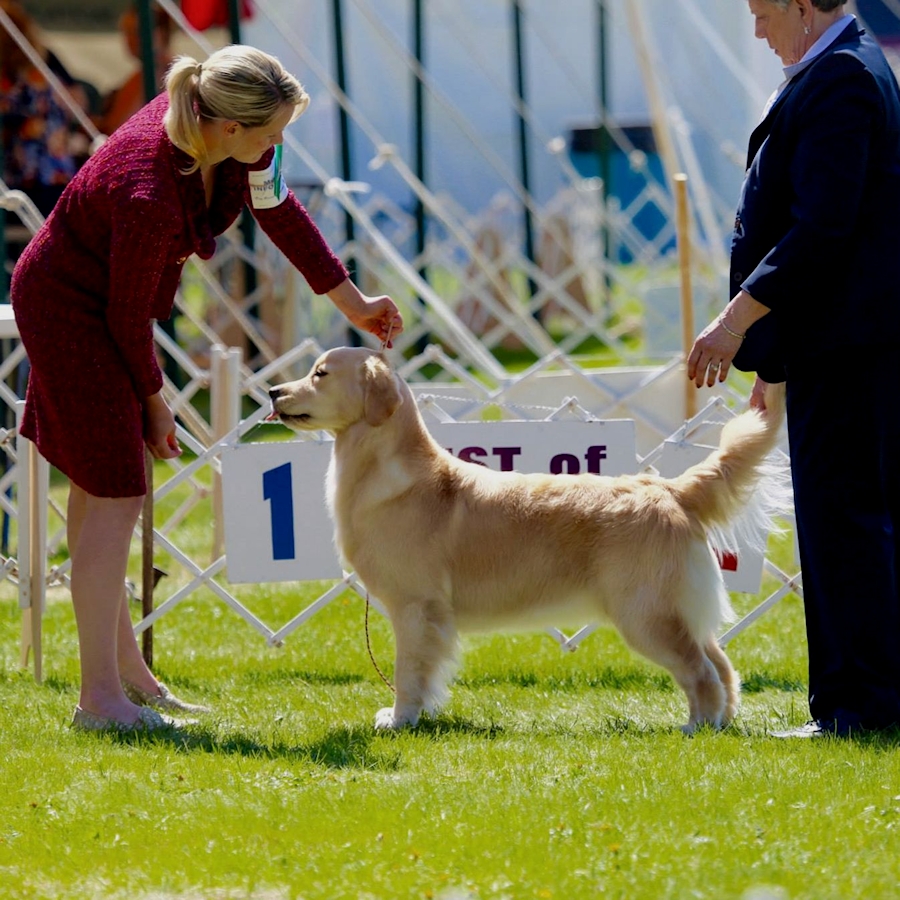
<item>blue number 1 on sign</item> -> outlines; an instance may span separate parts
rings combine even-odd
[[[270,508],[273,560],[295,559],[294,519],[291,462],[263,472],[263,499],[272,502]]]

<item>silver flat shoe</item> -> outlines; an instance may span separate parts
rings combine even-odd
[[[138,717],[133,723],[126,723],[110,717],[106,717],[95,714],[76,706],[71,724],[73,728],[80,731],[97,732],[107,731],[120,733],[143,732],[148,732],[166,728],[170,729],[179,727],[183,723],[162,714],[148,707],[141,707]]]
[[[130,701],[144,707],[151,707],[158,711],[183,713],[194,715],[203,714],[211,712],[210,708],[202,705],[192,704],[182,700],[175,695],[161,682],[158,685],[160,693],[156,696],[129,682],[123,680],[122,685],[124,692]]]

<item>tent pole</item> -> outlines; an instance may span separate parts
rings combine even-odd
[[[518,131],[520,176],[522,187],[526,197],[530,194],[530,184],[528,140],[524,111],[526,103],[524,47],[522,28],[522,0],[513,0],[512,7],[514,42],[514,67],[516,91],[518,106],[516,115]],[[532,213],[526,204],[524,210],[525,252],[527,258],[533,265],[535,258]],[[528,280],[530,297],[534,295],[538,289],[530,276]]]
[[[248,210],[244,209],[241,214],[239,226],[242,236],[243,243],[252,256],[255,249],[256,222]],[[240,0],[228,0],[228,15],[229,39],[232,44],[238,44],[242,43],[240,19]],[[256,291],[258,284],[257,270],[252,263],[245,262],[242,268],[243,274],[242,288],[244,296],[252,294]],[[256,352],[252,338],[248,336],[248,345],[247,356],[252,359]],[[255,319],[259,317],[259,307],[255,305],[246,312]]]
[[[340,91],[345,97],[349,97],[345,59],[343,7],[342,0],[332,0],[332,8],[334,35],[335,79]],[[352,159],[349,116],[344,105],[338,104],[341,159],[341,177],[346,182],[352,181]],[[349,211],[345,210],[344,217],[346,242],[351,245],[355,238],[355,223]],[[348,332],[348,343],[352,346],[360,346],[362,342],[356,331],[351,328]],[[354,260],[351,255],[343,260],[348,270],[353,274]]]
[[[669,187],[673,188],[675,175],[679,170],[678,159],[671,133],[658,76],[660,67],[651,47],[642,9],[640,3],[635,0],[626,0],[625,7],[629,26],[650,107],[652,128],[657,149],[661,158]]]
[[[335,79],[340,90],[343,94],[348,96],[348,89],[345,59],[344,33],[342,0],[332,0],[332,8],[334,33]],[[352,181],[352,158],[350,140],[349,117],[344,105],[338,105],[341,160],[341,177],[346,182]],[[345,236],[348,243],[354,241],[354,224],[352,216],[345,212]]]
[[[424,17],[422,0],[413,0],[413,35],[414,55],[418,66],[413,76],[415,131],[414,137],[415,175],[422,184],[426,184],[425,129],[424,87],[420,73],[424,67]],[[421,257],[425,250],[425,210],[423,200],[418,196],[415,205],[416,233],[416,256]],[[422,266],[419,270],[420,275],[427,281],[426,267]]]
[[[143,80],[144,96],[148,101],[158,93],[154,47],[153,46],[154,25],[151,10],[151,0],[139,0],[137,6]]]
[[[598,171],[601,181],[601,188],[599,198],[601,209],[601,238],[603,251],[604,275],[602,279],[603,293],[600,304],[608,315],[611,308],[611,280],[609,272],[611,249],[611,236],[607,217],[608,199],[612,193],[611,160],[611,145],[608,115],[608,85],[606,0],[596,0],[597,18],[597,49],[598,105],[599,109],[596,151],[598,155]]]
[[[233,44],[241,44],[240,21],[240,11],[239,0],[228,0],[228,11],[230,39]]]

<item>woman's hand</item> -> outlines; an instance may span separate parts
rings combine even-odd
[[[742,289],[729,303],[720,315],[709,324],[696,339],[687,360],[687,376],[700,388],[705,383],[711,388],[717,380],[724,383],[734,358],[750,326],[769,312],[769,308],[760,303]]]
[[[170,459],[180,456],[182,451],[175,436],[175,418],[160,392],[146,398],[143,403],[144,419],[144,440],[152,456],[157,459]]]
[[[392,347],[391,338],[403,332],[403,323],[396,304],[389,296],[366,297],[349,278],[327,294],[335,305],[356,328],[374,334],[388,348]]]
[[[765,394],[768,383],[764,381],[757,376],[751,391],[749,402],[750,408],[758,410],[764,414],[766,411]]]
[[[687,362],[687,377],[694,382],[698,388],[703,386],[704,380],[709,387],[713,386],[717,378],[721,382],[725,381],[732,362],[743,339],[728,332],[719,317],[708,325],[695,340]]]

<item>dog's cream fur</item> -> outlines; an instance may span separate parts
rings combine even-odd
[[[396,728],[417,723],[422,710],[432,711],[444,698],[460,631],[609,620],[634,649],[668,670],[689,698],[688,732],[704,722],[717,728],[733,720],[739,705],[739,679],[716,639],[717,628],[731,612],[721,572],[707,538],[711,529],[728,527],[757,487],[765,457],[773,447],[784,410],[783,391],[770,388],[765,416],[750,410],[724,426],[719,449],[678,478],[667,479],[647,474],[614,477],[503,473],[456,459],[431,439],[410,390],[379,353],[345,347],[324,354],[305,378],[271,389],[273,407],[284,423],[297,430],[327,430],[335,436],[328,491],[339,552],[389,613],[396,640],[395,704],[377,713],[376,728]]]

